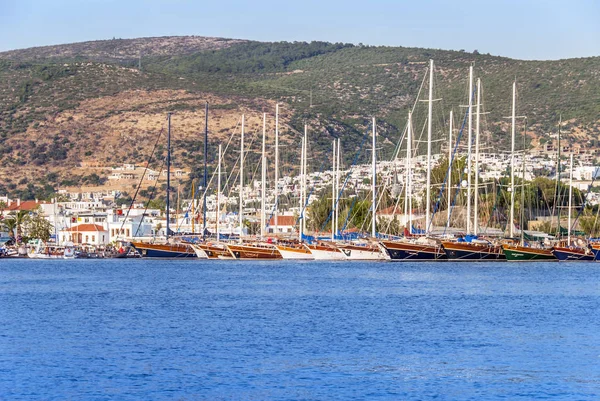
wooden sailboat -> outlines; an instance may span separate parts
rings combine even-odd
[[[378,242],[386,251],[392,261],[401,261],[405,260],[418,261],[431,261],[447,259],[440,241],[432,238],[422,237],[417,239],[405,236],[405,238],[398,240],[383,240]],[[427,174],[426,197],[426,234],[429,232],[431,219],[430,212],[431,168],[432,115],[433,95],[433,60],[430,60],[429,75],[429,97],[428,120],[427,147]],[[410,202],[410,198],[412,197],[410,179],[411,170],[412,124],[412,115],[409,111],[407,138],[407,191],[406,202]],[[406,232],[410,233],[412,230],[412,221],[409,219]],[[410,207],[408,211],[410,214]]]
[[[559,261],[591,261],[595,260],[595,256],[591,249],[587,246],[581,247],[573,244],[571,238],[571,218],[572,196],[572,191],[573,159],[573,153],[570,156],[569,192],[568,219],[567,225],[568,225],[567,239],[566,243],[555,245],[552,250],[554,254]]]
[[[166,243],[162,244],[152,243],[147,243],[136,241],[131,242],[132,247],[138,251],[142,257],[165,258],[197,258],[196,253],[188,243],[179,243],[169,242],[170,224],[169,211],[170,213],[170,175],[171,153],[170,137],[171,127],[171,113],[168,113],[167,148],[167,186],[166,207],[165,211],[166,217],[166,235],[165,237]]]
[[[547,249],[542,247],[526,246],[524,240],[524,229],[522,220],[521,229],[521,240],[519,244],[515,243],[507,243],[503,244],[503,251],[508,261],[522,261],[557,260],[551,249]],[[515,188],[514,183],[515,157],[515,141],[516,119],[516,81],[513,82],[512,103],[512,114],[511,143],[511,199],[510,218],[509,222],[510,228],[510,237],[514,238],[514,206]],[[521,210],[524,206],[524,188],[522,193]],[[525,155],[523,153],[523,178],[524,176],[524,159]],[[520,214],[523,216],[523,209]],[[524,186],[524,178],[522,184]]]
[[[480,117],[481,95],[481,80],[477,79],[477,87],[475,137],[475,181],[474,186],[475,190],[474,203],[473,238],[468,235],[468,241],[442,241],[443,247],[448,259],[463,261],[498,260],[505,260],[505,256],[500,245],[489,241],[477,238],[478,232],[478,215],[479,157]],[[471,178],[471,131],[472,97],[473,67],[471,66],[469,72],[469,112],[468,157],[467,161],[468,167],[467,210],[467,218],[466,222],[467,232],[471,232],[471,187],[470,182]],[[448,180],[450,180],[450,174],[448,174]]]

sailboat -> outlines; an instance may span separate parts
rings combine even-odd
[[[520,243],[506,243],[502,245],[505,256],[508,261],[518,261],[557,260],[551,249],[548,249],[541,246],[535,246],[532,244],[526,245],[524,241],[524,228],[522,223],[520,228],[521,234],[521,239]],[[514,217],[515,189],[514,182],[515,160],[515,143],[516,121],[516,81],[513,82],[512,103],[511,148],[511,200],[509,224],[510,237],[514,239]],[[523,215],[524,201],[524,187],[522,193],[521,210],[522,208],[521,216]],[[522,185],[524,185],[524,174],[525,166],[524,162],[525,154],[523,154],[523,179]]]
[[[479,219],[478,212],[479,162],[480,115],[481,97],[481,80],[477,79],[477,85],[475,143],[475,181],[474,186],[475,190],[474,203],[473,235],[468,235],[458,240],[451,240],[442,241],[442,245],[446,254],[448,259],[462,261],[499,260],[505,260],[505,256],[500,245],[491,242],[485,239],[478,238],[478,223]],[[471,139],[472,126],[473,74],[473,66],[470,66],[469,73],[468,139],[467,172],[468,175],[466,228],[468,233],[471,231],[471,166],[472,162],[471,153],[472,140]],[[452,157],[449,153],[448,187],[450,188],[450,170]],[[452,136],[452,114],[450,120],[450,139]],[[452,143],[450,140],[449,146],[452,150]],[[448,196],[448,204],[450,201],[450,196]]]
[[[239,226],[240,228],[239,243],[235,244],[231,243],[226,245],[231,255],[236,259],[282,259],[281,254],[273,244],[254,242],[244,242],[243,237],[244,216],[243,211],[244,200],[243,196],[244,180],[244,161],[245,163],[244,150],[245,118],[244,114],[242,116],[240,152],[240,166],[239,201]]]
[[[346,242],[336,243],[336,247],[342,252],[347,260],[360,261],[368,260],[373,261],[389,260],[390,258],[386,251],[379,244],[368,241],[362,241],[358,242]],[[376,239],[376,219],[377,215],[376,211],[377,201],[376,176],[376,119],[372,118],[372,157],[371,192],[372,196],[371,215],[371,238]],[[335,230],[337,231],[337,217]],[[339,160],[339,152],[338,157]]]
[[[162,244],[154,243],[146,243],[138,241],[132,241],[131,246],[137,250],[142,257],[171,258],[198,258],[197,254],[189,244],[169,241],[170,229],[170,220],[169,216],[170,208],[170,174],[171,152],[170,137],[171,127],[171,113],[168,113],[167,148],[167,187],[166,206],[165,210],[166,216],[166,231],[165,238],[166,242]]]
[[[592,251],[588,246],[579,246],[572,241],[571,236],[571,220],[572,192],[573,160],[573,153],[570,156],[570,168],[568,210],[568,226],[567,239],[566,243],[555,245],[552,250],[554,254],[559,261],[591,261],[595,260],[595,256]]]
[[[378,243],[386,250],[392,261],[413,260],[425,261],[442,260],[448,259],[439,240],[427,236],[430,228],[431,210],[431,206],[430,202],[431,196],[431,158],[433,103],[433,69],[434,65],[433,60],[430,60],[429,73],[429,87],[427,143],[427,173],[426,196],[426,217],[425,236],[413,237],[412,235],[399,240],[382,240]],[[410,193],[411,187],[410,183],[411,165],[410,160],[411,156],[412,136],[412,115],[409,111],[408,125],[407,150],[407,178],[408,182],[406,187],[407,195],[404,202],[408,202],[412,194]],[[412,230],[412,220],[407,223],[409,230],[409,234]]]

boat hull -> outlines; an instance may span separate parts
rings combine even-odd
[[[494,260],[498,261],[502,260],[506,260],[502,247],[493,245],[465,243],[447,241],[443,241],[442,244],[445,253],[450,260],[463,261],[489,261]]]
[[[290,259],[293,260],[313,260],[314,258],[311,252],[303,245],[295,246],[276,245],[276,247],[282,256],[283,259],[286,260]]]
[[[392,261],[399,261],[403,260],[412,261],[434,261],[447,260],[447,256],[441,245],[421,244],[398,241],[381,241],[380,244],[386,249]]]
[[[318,245],[309,245],[308,248],[313,256],[315,260],[344,260],[346,259],[343,253],[339,249],[328,246]]]
[[[559,261],[594,261],[595,257],[594,253],[581,248],[558,247],[554,247],[552,251],[553,253]]]
[[[527,247],[523,246],[513,245],[503,245],[503,251],[508,261],[555,261],[559,260],[555,256],[550,249],[540,249]]]
[[[196,254],[204,254],[209,259],[232,259],[234,258],[229,249],[226,245],[215,244],[211,243],[197,243],[190,246],[198,253]]]
[[[139,252],[142,257],[153,258],[197,258],[197,256],[193,249],[187,244],[152,244],[132,242],[131,245]]]
[[[265,260],[282,259],[282,256],[278,249],[273,246],[249,245],[244,245],[228,244],[227,247],[235,259],[251,259],[253,260],[258,259]]]
[[[337,245],[338,249],[342,252],[347,260],[363,260],[382,261],[390,259],[387,253],[383,251],[377,247],[371,246],[343,245]]]

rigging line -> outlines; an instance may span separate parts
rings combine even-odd
[[[455,157],[458,147],[461,138],[464,131],[468,116],[468,110],[466,110],[464,118],[461,127],[457,136],[456,143],[452,155],[451,161],[449,161],[450,165],[454,164]],[[453,210],[457,197],[460,192],[460,186],[464,172],[465,171],[461,171],[458,182],[458,189],[455,193],[451,204],[448,199],[450,211],[450,215],[449,219],[451,219]],[[448,227],[448,223],[444,229],[443,235],[445,235]],[[445,189],[444,184],[440,190],[440,194],[442,194],[444,189]],[[446,177],[444,183],[448,177],[448,173],[446,173]],[[451,185],[451,178],[449,184],[447,185]],[[450,179],[451,177],[451,170],[450,172]],[[433,215],[432,218],[433,221]]]
[[[310,198],[316,188],[316,184],[322,180],[322,174],[325,164],[325,159],[324,159],[321,164],[319,171],[318,180],[314,181],[310,191],[307,196],[307,198],[304,207],[303,207],[301,216],[303,216],[304,212],[308,207]],[[272,217],[273,217],[274,213],[274,208],[273,208],[269,219],[267,222],[267,227],[269,226],[269,222]],[[297,219],[296,223],[298,224],[299,219]]]
[[[137,228],[134,236],[137,236],[145,215],[149,206],[150,202],[154,197],[154,195],[156,191],[158,182],[160,175],[161,174],[158,174],[156,179],[156,183],[153,187],[152,193],[151,193],[149,198],[145,206],[144,211],[141,218]],[[161,166],[160,171],[162,171],[166,163],[166,158],[164,158]]]
[[[140,188],[153,156],[163,132],[165,128],[161,128],[149,158],[146,162],[146,165],[142,175],[139,183],[137,186],[136,191],[127,211],[126,215],[120,227],[119,232],[123,229],[124,225],[128,218],[136,198],[140,190]]]
[[[350,170],[347,174],[343,185],[341,189],[338,194],[338,199],[335,205],[334,209],[331,210],[326,221],[322,225],[321,230],[323,230],[326,225],[330,220],[335,210],[338,206],[339,200],[351,175],[351,173],[357,161],[359,156],[362,152],[363,146],[368,135],[368,129],[363,136],[363,139],[358,150],[355,155]],[[332,196],[334,195],[332,192]],[[334,229],[332,226],[332,230]]]
[[[583,203],[579,209],[578,213],[571,227],[571,231],[573,231],[573,229],[576,223],[584,209],[586,205],[588,200],[588,196],[591,192],[591,190],[596,179],[596,177],[600,168],[596,168],[593,175],[592,180],[588,187],[588,190],[586,191],[586,195],[583,201]],[[569,212],[570,214],[570,209]]]

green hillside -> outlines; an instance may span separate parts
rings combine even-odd
[[[305,121],[310,125],[312,143],[317,151],[329,151],[332,137],[341,137],[347,159],[351,158],[373,115],[377,117],[380,133],[385,140],[380,157],[389,157],[406,123],[408,110],[416,103],[414,118],[416,131],[420,132],[425,123],[426,113],[426,88],[417,96],[431,58],[435,61],[434,97],[440,100],[435,103],[433,124],[436,137],[442,138],[446,135],[449,110],[454,110],[456,125],[463,119],[468,96],[468,67],[473,64],[476,78],[482,78],[484,115],[483,123],[486,145],[507,149],[512,81],[516,78],[518,89],[518,115],[526,116],[530,138],[545,137],[556,130],[559,114],[566,122],[564,140],[584,142],[586,146],[597,147],[600,130],[600,57],[549,61],[525,61],[468,52],[396,47],[379,47],[319,42],[269,43],[198,37],[169,37],[165,38],[119,39],[29,49],[0,53],[0,162],[5,166],[26,165],[34,160],[38,165],[59,168],[64,160],[70,160],[76,149],[86,145],[76,131],[55,132],[51,142],[54,146],[42,145],[27,138],[33,133],[48,135],[39,129],[62,112],[77,109],[86,101],[115,95],[127,91],[136,91],[184,90],[195,99],[204,94],[213,94],[229,100],[225,106],[232,115],[241,114],[241,108],[265,100],[282,103],[288,111],[288,135],[293,136],[302,131]],[[197,104],[180,102],[164,106],[168,109],[196,110]],[[199,158],[183,155],[180,161],[194,164]],[[108,118],[115,113],[109,108],[104,115]],[[144,112],[144,106],[136,106],[136,112]],[[261,106],[255,112],[269,111]]]

